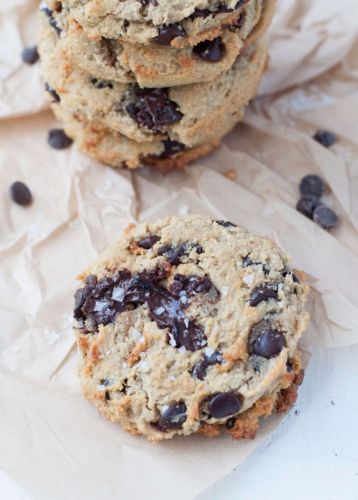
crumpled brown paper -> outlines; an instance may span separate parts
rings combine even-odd
[[[47,132],[56,122],[46,108],[38,66],[30,67],[22,64],[20,54],[22,47],[36,42],[36,1],[14,0],[0,3],[0,177],[1,181],[0,262],[0,347],[1,399],[0,428],[1,442],[0,467],[36,499],[85,499],[191,498],[236,467],[265,439],[278,422],[277,418],[267,420],[254,441],[235,442],[226,437],[211,440],[195,437],[154,445],[126,434],[116,425],[106,421],[80,396],[76,371],[77,356],[71,331],[72,296],[76,285],[74,278],[106,244],[115,239],[127,222],[154,218],[172,213],[200,212],[235,221],[254,231],[270,236],[293,256],[297,267],[305,270],[312,289],[310,308],[312,323],[302,342],[303,348],[348,346],[358,342],[358,35],[357,31],[358,7],[356,0],[336,2],[300,0],[281,0],[271,33],[271,60],[259,94],[248,111],[245,121],[230,134],[217,152],[184,171],[164,176],[145,168],[137,172],[117,171],[96,164],[73,149],[60,152],[52,150],[46,144]],[[299,181],[306,173],[317,173],[325,177],[330,189],[325,201],[340,215],[340,226],[329,234],[295,211]],[[8,197],[8,187],[14,180],[22,180],[31,187],[35,200],[32,208],[24,209],[13,204]],[[339,135],[339,142],[328,151],[310,138],[318,127],[330,128]],[[230,180],[224,174],[229,170],[236,172],[236,180]]]

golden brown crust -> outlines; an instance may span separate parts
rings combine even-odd
[[[275,413],[283,413],[289,410],[294,404],[297,398],[298,386],[302,383],[304,375],[304,371],[301,367],[301,361],[299,353],[297,353],[291,362],[293,367],[292,372],[282,378],[278,389],[271,394],[262,396],[251,408],[238,416],[235,420],[233,419],[231,429],[224,425],[203,423],[197,432],[208,437],[215,437],[224,432],[230,434],[234,440],[245,439],[254,439],[259,428],[261,418],[266,418]]]

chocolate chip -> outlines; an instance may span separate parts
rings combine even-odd
[[[202,380],[205,378],[208,367],[216,364],[220,364],[224,361],[220,353],[215,351],[210,354],[205,353],[202,359],[196,362],[191,371],[192,376],[197,379]]]
[[[200,18],[204,19],[208,17],[209,15],[213,14],[210,10],[206,9],[203,9],[195,8],[194,12],[188,17],[192,20],[193,20],[196,18]]]
[[[168,139],[169,140],[163,141],[164,147],[164,151],[159,155],[157,155],[157,158],[164,159],[169,158],[184,151],[187,148],[184,144],[177,141]]]
[[[143,6],[147,6],[151,3],[154,6],[158,6],[157,0],[140,0],[140,2]]]
[[[236,419],[234,418],[230,418],[226,421],[225,425],[226,429],[230,430],[231,429],[235,427]]]
[[[337,140],[337,136],[333,133],[329,131],[321,129],[314,134],[313,139],[318,142],[323,146],[327,148],[328,148],[334,144]]]
[[[178,37],[185,37],[186,33],[183,27],[180,24],[177,23],[166,26],[158,27],[158,36],[154,40],[157,44],[161,45],[170,46],[173,40]]]
[[[263,284],[253,290],[250,295],[250,306],[253,307],[257,306],[260,302],[265,301],[271,299],[278,300],[278,294],[277,285]]]
[[[307,217],[311,219],[312,219],[314,210],[321,204],[320,200],[316,197],[312,196],[303,196],[297,203],[296,208],[298,211]]]
[[[311,197],[320,198],[323,194],[325,187],[324,180],[323,182],[322,178],[316,175],[307,175],[301,180],[299,188],[302,195],[306,197]]]
[[[144,249],[148,250],[152,248],[159,240],[160,242],[161,237],[156,235],[152,235],[144,238],[139,241],[138,242],[138,246]]]
[[[22,182],[18,181],[13,183],[10,187],[10,195],[13,201],[17,204],[23,206],[28,206],[32,203],[33,199],[32,194],[29,188]]]
[[[215,222],[220,225],[224,227],[237,227],[237,225],[229,221],[221,220],[216,220]]]
[[[180,402],[174,404],[167,407],[162,411],[161,415],[157,424],[158,428],[163,431],[171,429],[180,429],[188,417],[186,413],[187,409],[185,403]]]
[[[149,271],[143,271],[132,276],[130,272],[125,270],[121,271],[113,278],[103,278],[97,282],[96,277],[90,277],[86,282],[86,286],[76,292],[74,315],[77,320],[89,321],[90,325],[85,326],[95,332],[99,324],[106,325],[114,322],[117,315],[127,310],[135,308],[147,303],[152,320],[156,322],[160,329],[168,329],[169,335],[169,343],[174,347],[183,347],[192,352],[201,349],[207,345],[207,340],[203,330],[195,321],[186,316],[185,310],[189,303],[184,303],[160,285],[160,281],[167,277],[169,271],[164,268],[159,268]]]
[[[269,321],[264,320],[253,326],[250,333],[249,342],[249,353],[257,355],[269,359],[277,356],[287,344],[283,333],[273,328]]]
[[[203,293],[208,293],[212,289],[213,285],[210,279],[206,276],[202,277],[194,275],[184,275],[178,274],[174,276],[174,279],[170,287],[170,290],[173,295],[180,297],[184,295],[190,297],[196,294]]]
[[[219,419],[238,413],[240,411],[242,404],[242,397],[233,393],[229,392],[224,392],[215,395],[210,398],[208,407],[211,417]]]
[[[60,98],[58,94],[55,89],[53,89],[46,81],[45,86],[45,90],[49,93],[52,98],[52,102],[55,103],[56,103],[60,102]]]
[[[219,62],[224,57],[225,51],[225,46],[222,41],[220,37],[213,40],[206,40],[200,43],[193,48],[193,52],[202,59],[208,62],[213,63]]]
[[[99,89],[103,89],[108,88],[113,89],[113,83],[110,81],[96,78],[92,78],[91,77],[90,82],[95,88]]]
[[[246,268],[254,265],[254,263],[250,257],[249,256],[245,256],[245,258],[244,256],[242,260],[243,264],[243,267]]]
[[[53,148],[58,150],[65,149],[71,146],[73,142],[73,140],[66,135],[63,129],[53,129],[49,131],[48,140],[49,145]]]
[[[313,213],[313,218],[314,222],[324,229],[329,230],[335,227],[338,222],[338,218],[336,214],[333,210],[328,207],[321,205],[316,208]]]
[[[286,364],[286,368],[288,373],[292,372],[293,368],[293,365],[291,361],[289,359]]]
[[[21,54],[22,60],[26,63],[30,65],[32,65],[36,63],[39,59],[39,55],[38,51],[37,46],[31,46],[33,47],[28,47],[24,48]]]
[[[53,11],[47,7],[42,7],[41,10],[49,19],[49,22],[51,26],[56,32],[59,37],[61,35],[62,29],[58,26],[53,14]],[[62,8],[62,6],[61,2],[56,2],[54,11],[55,9],[56,12],[61,12]]]
[[[169,262],[173,265],[178,265],[181,261],[181,256],[188,255],[193,248],[196,248],[196,253],[200,254],[204,252],[200,245],[193,243],[186,242],[174,247],[168,244],[164,245],[158,249],[158,255],[161,255],[167,258]]]
[[[179,110],[177,104],[169,99],[167,89],[162,88],[158,89],[142,89],[137,86],[134,91],[135,102],[131,103],[126,106],[126,109],[130,117],[134,120],[141,126],[145,127],[151,130],[155,133],[165,132],[166,126],[176,123],[182,119],[183,115]]]

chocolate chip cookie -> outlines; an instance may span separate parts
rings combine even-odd
[[[164,173],[177,169],[181,169],[198,158],[207,155],[220,144],[218,139],[193,148],[188,148],[183,144],[177,141],[165,140],[161,142],[146,142],[138,143],[129,139],[123,135],[102,127],[97,122],[88,122],[78,115],[69,113],[62,107],[61,102],[51,101],[51,107],[58,119],[63,122],[67,136],[75,140],[77,147],[84,153],[99,162],[117,168],[126,168],[133,169],[145,166],[150,166]]]
[[[190,1],[154,0],[125,0],[114,2],[110,0],[104,0],[100,2],[96,0],[83,1],[73,0],[65,0],[61,2],[53,0],[47,0],[48,9],[53,10],[55,19],[64,9],[69,8],[73,16],[91,37],[98,38],[120,39],[133,43],[145,44],[153,42],[158,45],[171,46],[179,48],[189,45],[195,45],[203,40],[216,38],[222,29],[228,26],[235,28],[243,19],[252,3],[256,3],[263,0],[196,0]]]
[[[116,131],[137,142],[161,142],[165,140],[177,141],[190,148],[220,139],[242,118],[245,106],[254,94],[266,64],[266,47],[263,42],[252,45],[241,54],[231,68],[213,81],[203,83],[170,88],[141,88],[136,84],[126,84],[108,80],[102,80],[73,66],[57,43],[57,35],[45,24],[39,48],[41,54],[43,75],[48,84],[60,97],[62,106],[71,113],[82,117],[84,121],[95,122],[105,128]]]
[[[254,437],[259,425],[259,418],[288,409],[296,398],[297,388],[303,377],[297,343],[307,324],[308,315],[304,308],[309,289],[301,282],[302,274],[293,270],[291,259],[270,240],[253,234],[229,221],[215,220],[207,216],[192,215],[184,217],[172,217],[149,224],[129,225],[118,241],[111,246],[80,277],[82,284],[75,296],[75,336],[81,353],[80,376],[83,393],[107,419],[120,423],[125,430],[135,435],[145,435],[151,442],[196,433],[212,436],[224,431],[236,438]]]

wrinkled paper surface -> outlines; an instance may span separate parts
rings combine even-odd
[[[312,292],[309,307],[313,319],[301,343],[304,350],[352,345],[358,341],[358,35],[357,31],[358,5],[356,0],[329,2],[325,0],[280,0],[270,36],[270,62],[259,95],[248,110],[244,124],[237,126],[218,151],[185,171],[163,176],[146,168],[137,172],[117,171],[101,166],[80,154],[74,147],[66,151],[51,151],[46,142],[48,129],[56,124],[47,108],[38,66],[23,66],[20,55],[23,46],[35,44],[37,35],[36,0],[0,0],[0,306],[1,442],[0,467],[37,500],[120,499],[154,498],[158,500],[191,498],[239,465],[269,434],[280,419],[272,418],[264,423],[255,441],[234,442],[228,436],[210,440],[199,436],[153,445],[124,433],[119,426],[106,421],[80,396],[76,370],[77,356],[71,331],[72,296],[76,286],[74,278],[130,222],[178,213],[198,212],[235,221],[254,231],[270,236],[294,258],[296,267],[305,270]],[[329,234],[295,211],[300,178],[309,173],[321,174],[330,186],[324,200],[340,215],[340,225]],[[26,209],[14,205],[9,199],[8,186],[17,179],[26,182],[34,193],[34,206]],[[314,132],[322,126],[336,132],[340,140],[328,150],[311,139]],[[229,170],[236,172],[235,181],[223,175]]]

